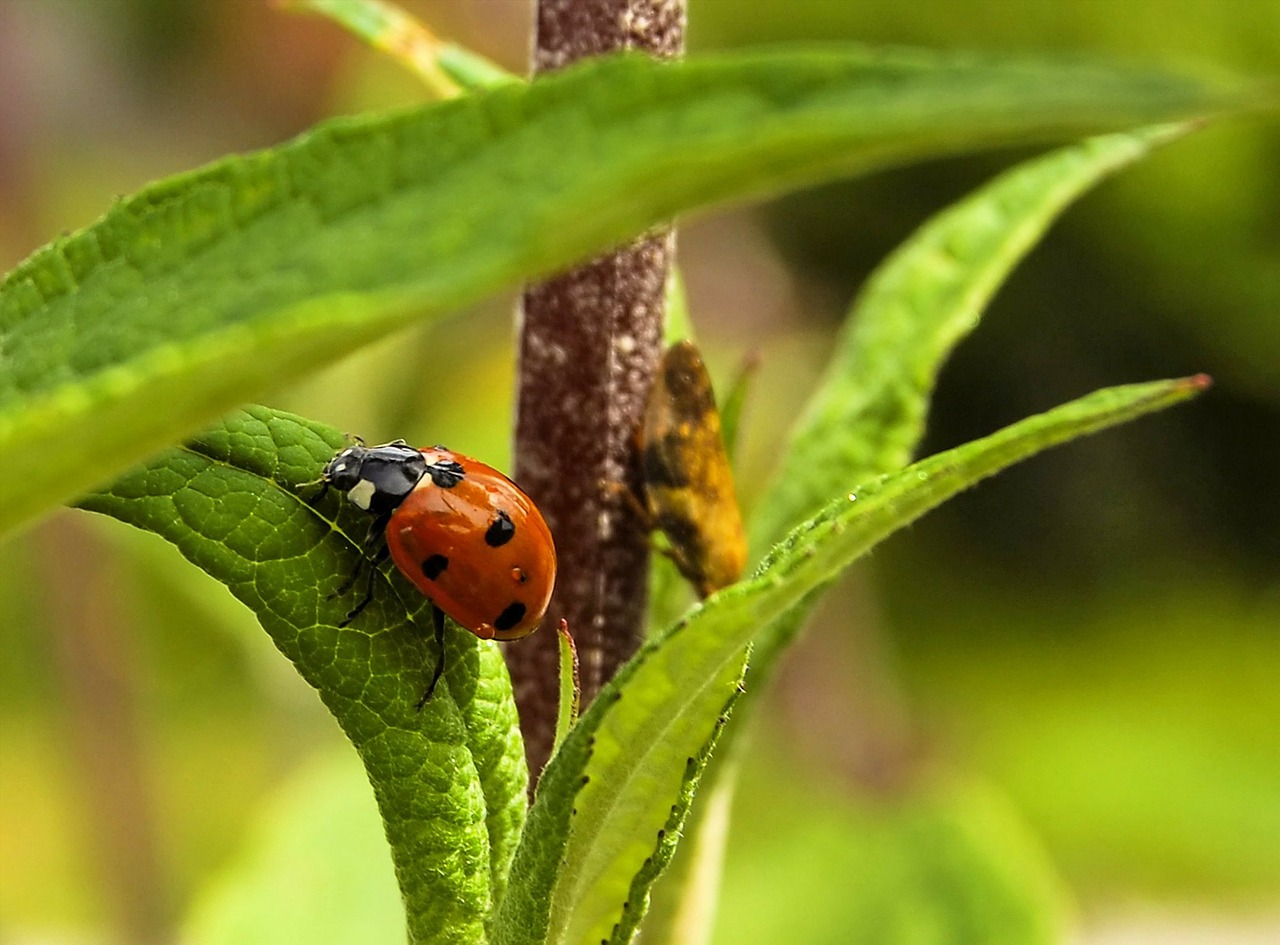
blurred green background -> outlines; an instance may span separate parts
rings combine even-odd
[[[902,837],[925,845],[954,828],[997,850],[1006,870],[989,882],[1032,885],[1085,943],[1280,941],[1280,369],[1280,135],[1274,122],[1235,120],[1172,146],[1082,200],[1019,269],[941,378],[926,450],[948,447],[1102,385],[1208,370],[1217,383],[1199,402],[1035,460],[960,498],[880,550],[832,596],[757,718],[755,748],[745,766],[717,941],[845,943],[867,919],[848,887],[902,882]],[[275,790],[311,761],[342,751],[338,730],[240,606],[159,540],[70,511],[0,548],[0,942],[166,941],[199,890],[237,861]],[[422,101],[414,79],[321,21],[285,15],[256,0],[0,0],[0,266],[5,270],[60,231],[89,223],[120,193],[227,153],[275,144],[327,116]],[[681,254],[700,337],[720,379],[754,349],[765,359],[747,423],[740,490],[749,506],[774,456],[849,299],[872,267],[925,218],[1024,155],[1010,152],[914,167],[692,222],[681,230]],[[824,39],[1113,56],[1209,72],[1280,73],[1280,1],[1263,0],[690,0],[690,51],[766,42]],[[393,338],[265,401],[380,440],[402,435],[508,463],[511,408],[511,298],[500,299],[434,329]],[[515,0],[406,3],[440,30],[520,71],[527,51],[530,5]],[[969,941],[958,929],[913,941]]]

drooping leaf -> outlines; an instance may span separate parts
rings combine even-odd
[[[408,914],[411,942],[482,942],[493,899],[500,895],[524,818],[527,772],[505,665],[495,646],[451,626],[446,635],[446,669],[440,684],[420,712],[415,708],[437,659],[427,601],[391,568],[376,574],[373,603],[346,628],[337,627],[355,599],[326,597],[356,565],[368,519],[333,492],[313,506],[317,488],[308,485],[343,441],[336,431],[258,406],[241,411],[186,446],[165,452],[105,490],[84,498],[82,505],[161,535],[253,610],[276,645],[320,695],[362,757],[382,815]]]
[[[1201,113],[1257,99],[1167,73],[854,47],[830,47],[818,50],[752,51],[664,65],[628,55],[597,61],[554,75],[392,115],[331,121],[278,148],[227,160],[153,184],[113,207],[101,220],[36,252],[0,283],[0,527],[7,530],[103,481],[255,395],[420,318],[454,310],[497,289],[556,270],[687,210],[758,196],[910,160],[1026,139]],[[20,458],[35,451],[45,459],[40,478],[24,475]]]
[[[754,577],[710,597],[662,636],[648,643],[603,691],[579,722],[546,769],[512,868],[512,882],[493,929],[498,945],[540,942],[565,945],[614,940],[642,915],[649,889],[636,878],[654,878],[653,862],[669,857],[688,806],[689,793],[727,707],[736,696],[744,649],[759,629],[782,615],[875,544],[961,490],[1018,461],[1050,447],[1178,402],[1205,388],[1208,378],[1199,377],[1105,389],[855,488],[790,533],[764,560]]]

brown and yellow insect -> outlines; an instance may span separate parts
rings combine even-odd
[[[668,538],[670,558],[703,598],[740,579],[746,560],[746,539],[710,377],[696,346],[687,339],[670,347],[664,356],[648,402],[640,437],[644,483],[644,503],[652,527],[661,530]]]

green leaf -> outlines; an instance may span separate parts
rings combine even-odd
[[[664,347],[669,347],[684,339],[694,337],[693,326],[689,310],[686,287],[683,275],[678,266],[672,266],[668,271],[667,281],[664,287]]]
[[[927,222],[873,273],[851,307],[828,368],[795,427],[778,473],[750,523],[756,557],[795,523],[816,510],[844,485],[905,467],[920,440],[937,375],[953,348],[977,327],[983,310],[1009,273],[1065,208],[1092,186],[1192,128],[1184,124],[1097,137],[1018,165]],[[820,589],[757,636],[752,656],[749,693],[742,708],[748,712],[758,701],[753,694],[765,691],[772,671],[821,595]],[[707,894],[705,888],[673,888],[659,891],[670,898]],[[698,907],[693,903],[667,905],[663,913],[675,917]],[[708,777],[716,781],[733,776],[716,763]],[[736,743],[745,729],[739,723],[728,737]],[[646,929],[661,940],[661,928]]]
[[[315,945],[344,945],[348,943],[395,943],[404,940],[404,913],[380,819],[358,760],[346,751],[340,756],[311,761],[285,784],[258,818],[244,853],[201,894],[186,921],[180,940],[183,945],[275,945],[294,940]]]
[[[314,508],[309,503],[320,468],[343,443],[336,431],[263,408],[249,408],[181,448],[168,451],[103,491],[84,498],[82,505],[160,534],[253,610],[276,645],[318,692],[362,757],[381,812],[408,915],[411,941],[482,942],[493,900],[500,895],[525,814],[526,768],[509,683],[497,646],[451,626],[446,635],[446,669],[440,685],[420,712],[415,708],[437,659],[427,601],[392,568],[376,574],[374,601],[349,627],[337,628],[353,601],[325,597],[356,566],[368,519],[332,492]]]
[[[664,65],[631,55],[596,61],[547,77],[397,114],[331,121],[278,148],[226,160],[155,184],[120,202],[93,226],[49,244],[0,283],[0,529],[9,529],[103,481],[246,400],[412,321],[456,309],[502,287],[557,270],[684,211],[767,194],[920,158],[1039,137],[1189,115],[1247,103],[1257,99],[1160,72],[855,47],[816,50],[752,51]],[[22,457],[41,455],[42,476],[25,475]]]
[[[558,707],[553,746],[553,751],[561,744],[578,717],[580,709],[581,695],[579,661],[576,645],[566,625],[563,621],[557,629],[559,658],[559,692]]]
[[[740,736],[729,745],[721,745],[704,775],[696,803],[687,822],[676,854],[652,892],[649,912],[644,917],[642,936],[645,945],[696,945],[710,941],[719,904],[721,880],[737,783],[737,762],[743,740]],[[770,896],[770,902],[780,901],[776,896]],[[739,721],[731,731],[742,727]],[[798,896],[791,903],[804,901]]]
[[[731,461],[736,461],[738,454],[738,446],[742,416],[754,383],[761,359],[757,351],[743,358],[722,397],[718,395],[722,434],[726,452]]]
[[[1067,206],[1097,183],[1196,127],[1184,123],[1096,137],[1017,166],[929,221],[875,271],[851,308],[827,372],[795,428],[780,470],[751,524],[752,545],[758,555],[784,533],[788,524],[812,514],[843,483],[903,468],[923,435],[928,406],[939,371],[953,348],[978,326],[983,310],[1008,275]],[[776,662],[804,622],[811,606],[793,612],[757,639],[752,666],[753,679],[763,686]]]
[[[512,869],[512,885],[500,908],[494,940],[502,945],[541,942],[569,945],[610,940],[643,910],[648,887],[633,880],[653,877],[652,860],[665,855],[664,840],[687,812],[689,792],[739,681],[742,651],[759,629],[786,612],[884,538],[968,486],[1044,449],[1178,402],[1204,389],[1209,379],[1198,377],[1105,389],[863,485],[828,504],[819,515],[795,529],[767,555],[755,576],[707,599],[661,637],[645,645],[592,704],[546,769]]]
[[[811,515],[845,484],[906,466],[923,434],[928,407],[939,371],[952,350],[978,326],[985,307],[1013,269],[1038,242],[1049,226],[1070,204],[1096,184],[1192,129],[1188,124],[1096,137],[1016,166],[928,221],[875,270],[851,306],[827,369],[796,424],[773,481],[751,522],[752,544],[759,556],[795,523]]]
[[[437,98],[449,98],[465,90],[489,88],[520,80],[487,59],[456,44],[441,41],[421,22],[387,0],[281,0],[284,8],[328,17],[373,47],[385,53],[418,76]]]

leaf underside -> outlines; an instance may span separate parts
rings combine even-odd
[[[446,638],[446,669],[440,684],[420,713],[415,707],[431,677],[436,658],[430,612],[425,599],[391,568],[377,573],[372,604],[347,627],[337,628],[355,599],[351,595],[332,600],[325,596],[355,567],[368,519],[332,492],[313,507],[318,472],[343,442],[337,432],[263,407],[233,413],[223,424],[182,447],[164,453],[80,504],[161,535],[253,610],[276,645],[320,695],[361,756],[382,813],[408,915],[411,941],[483,942],[494,898],[501,893],[525,815],[527,774],[508,677],[496,647],[450,625]]]

